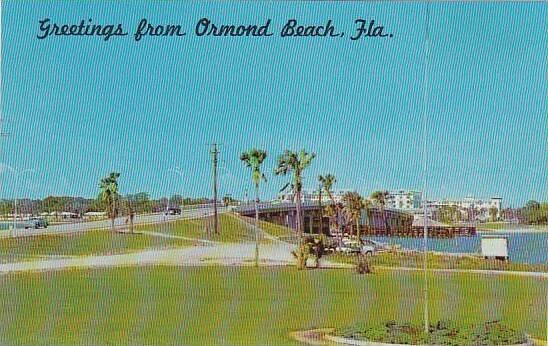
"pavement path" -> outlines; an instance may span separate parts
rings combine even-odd
[[[181,236],[174,235],[166,233],[147,231],[139,231],[135,233],[158,237],[173,239],[178,239],[187,240],[200,243],[207,244],[213,244],[217,243],[217,242],[204,239],[200,239]]]
[[[58,270],[73,268],[89,268],[123,266],[164,265],[187,266],[214,265],[225,265],[230,266],[253,265],[255,243],[218,243],[212,242],[206,246],[202,244],[185,248],[161,250],[148,250],[124,254],[112,255],[89,256],[65,258],[59,258],[0,264],[0,273]],[[290,252],[292,246],[279,244],[261,244],[260,249],[260,265],[288,265],[293,264],[294,260]]]

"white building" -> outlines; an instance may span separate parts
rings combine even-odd
[[[417,209],[421,207],[422,199],[422,194],[420,191],[402,190],[398,190],[396,191],[390,191],[387,197],[386,204],[389,208],[398,209],[407,209],[405,210],[413,209]]]
[[[439,209],[440,207],[447,206],[455,206],[461,210],[473,210],[479,213],[480,217],[487,219],[489,216],[489,210],[494,207],[497,211],[497,217],[501,217],[502,203],[502,198],[498,197],[484,198],[467,197],[462,199],[456,199],[437,201],[429,201],[428,204],[429,208]]]

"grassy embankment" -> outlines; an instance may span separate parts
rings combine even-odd
[[[156,225],[143,226],[140,230],[145,231],[150,231],[177,236],[223,242],[231,242],[254,241],[255,237],[253,228],[242,219],[235,215],[227,213],[219,215],[219,234],[214,233],[213,217],[206,218],[180,221]]]
[[[542,225],[544,224],[536,225],[516,224],[512,223],[502,222],[489,222],[478,224],[478,230],[483,231],[501,231],[524,230],[531,231],[548,232],[548,225]]]
[[[497,260],[485,259],[472,256],[457,256],[428,253],[427,258],[427,264],[429,269],[462,269],[485,270],[525,271],[538,272],[548,272],[548,265],[544,264],[530,264],[510,262],[504,262]],[[373,267],[373,270],[375,266],[396,267],[422,268],[423,264],[423,254],[416,252],[402,253],[404,252],[385,252],[368,257],[368,261]],[[350,255],[336,254],[325,257],[331,261],[336,262],[355,264],[357,263],[357,259],[355,255]]]
[[[342,327],[358,323],[376,325],[391,320],[421,324],[422,314],[422,273],[377,270],[373,275],[358,275],[352,270],[318,270],[298,271],[293,268],[167,267],[154,267],[77,270],[43,273],[23,273],[0,276],[0,344],[106,344],[127,345],[131,344],[240,345],[297,345],[288,335],[291,331],[325,327]],[[540,279],[466,274],[430,274],[430,317],[432,321],[450,319],[464,325],[499,319],[505,324],[540,339],[546,339],[546,282]]]
[[[502,222],[488,222],[484,223],[478,224],[478,229],[481,230],[501,230],[506,228],[510,225],[508,223]]]
[[[251,232],[240,220],[233,216],[222,214],[220,218],[220,234],[208,236],[205,230],[206,219],[184,220],[152,225],[135,226],[135,234],[120,233],[107,230],[93,230],[71,234],[53,235],[46,235],[16,238],[0,238],[0,262],[10,262],[48,258],[54,256],[104,255],[125,253],[147,249],[161,249],[191,246],[194,242],[190,240],[171,238],[143,234],[139,232],[149,232],[164,233],[177,236],[226,242],[232,242],[253,239]]]

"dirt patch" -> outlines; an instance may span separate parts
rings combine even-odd
[[[315,329],[303,331],[298,331],[290,333],[290,336],[294,339],[302,343],[309,345],[333,345],[324,339],[325,334],[333,332],[334,328],[321,328],[319,329]]]

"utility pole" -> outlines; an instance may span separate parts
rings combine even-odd
[[[213,193],[214,215],[214,230],[215,234],[219,234],[218,223],[218,212],[217,203],[218,195],[217,197],[218,191],[217,179],[218,173],[218,155],[220,152],[218,143],[214,142],[211,146],[210,154],[212,155],[213,169]]]
[[[19,176],[25,173],[32,173],[35,171],[32,169],[27,169],[20,171],[14,168],[11,168],[15,175],[15,192],[14,207],[13,228],[15,231],[17,228],[17,223],[18,209],[17,211],[18,204],[19,184]]]

